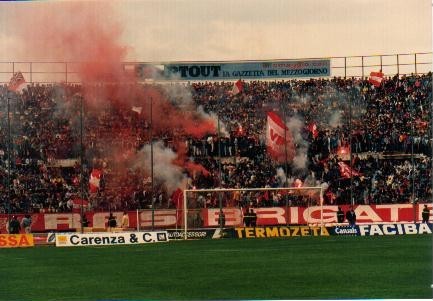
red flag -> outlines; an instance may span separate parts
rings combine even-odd
[[[340,173],[342,177],[347,178],[351,178],[351,176],[361,176],[362,174],[357,171],[353,169],[348,165],[343,162],[338,162]]]
[[[172,193],[171,198],[171,199],[176,208],[176,226],[184,224],[183,222],[184,218],[184,213],[183,209],[184,205],[184,197],[182,189],[178,188]]]
[[[273,159],[279,162],[284,162],[286,158],[286,150],[287,152],[287,161],[292,160],[294,156],[294,147],[292,141],[291,134],[281,119],[276,113],[272,112],[268,112],[267,115],[266,142],[268,152]]]
[[[8,87],[8,90],[11,91],[17,91],[21,85],[25,83],[25,80],[21,72],[16,72],[18,73],[14,73],[14,74],[10,80]]]
[[[95,193],[99,190],[100,186],[100,181],[102,173],[102,171],[97,169],[93,169],[90,175],[89,184],[89,188],[91,193]]]
[[[370,75],[369,82],[375,86],[376,87],[380,87],[381,83],[383,80],[383,74],[380,70],[379,72],[371,72]]]
[[[232,90],[233,95],[236,95],[242,92],[244,87],[243,88],[243,83],[239,78],[239,80],[235,82]]]
[[[317,138],[317,137],[319,133],[317,129],[317,125],[314,123],[310,123],[308,127],[309,133],[310,131],[314,139]]]
[[[177,209],[182,208],[183,206],[183,191],[179,188],[172,193],[172,194],[171,198],[173,203]]]

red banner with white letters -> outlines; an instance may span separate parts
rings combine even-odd
[[[337,223],[336,213],[338,206],[314,206],[312,207],[287,207],[251,208],[257,213],[257,225],[264,226],[268,225],[307,224],[328,224]],[[422,221],[422,211],[425,204],[384,204],[382,205],[358,205],[354,207],[358,224],[386,223],[417,222]],[[80,213],[42,213],[32,214],[32,232],[64,231],[80,229]],[[213,227],[218,226],[219,209],[215,208],[188,210],[188,228]],[[159,229],[170,228],[183,228],[183,223],[179,216],[183,216],[185,212],[181,209],[154,210],[154,217],[153,226]],[[152,210],[138,211],[128,211],[130,228],[137,229],[137,220],[141,229],[148,229],[152,227]],[[245,213],[241,208],[224,208],[225,220],[226,227],[243,225],[243,217]],[[90,227],[99,229],[107,227],[109,212],[85,212]],[[0,213],[0,233],[7,233],[7,215]],[[120,225],[123,212],[112,212]],[[430,211],[430,221],[433,221],[431,204],[427,204]],[[345,212],[349,210],[349,205],[340,206]],[[22,220],[25,214],[17,214],[18,220]],[[323,220],[320,218],[323,210]]]

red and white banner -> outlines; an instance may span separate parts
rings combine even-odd
[[[25,81],[24,77],[21,72],[17,72],[13,74],[12,78],[11,78],[8,86],[8,90],[13,91],[17,91],[20,87],[22,85],[26,82]]]
[[[337,206],[314,206],[312,207],[283,207],[253,208],[257,215],[257,226],[276,225],[321,224],[321,211],[323,210],[323,224],[337,223]],[[388,223],[401,223],[405,222],[422,221],[422,212],[424,204],[385,204],[381,205],[355,205],[355,212],[357,216],[357,224]],[[32,215],[32,232],[41,232],[80,229],[80,213],[40,213]],[[183,227],[183,220],[177,217],[183,216],[184,210],[167,209],[154,211],[154,226],[160,228],[178,228]],[[188,215],[191,222],[199,214],[199,220],[203,221],[195,227],[218,227],[219,208],[210,208],[208,209],[189,210]],[[85,212],[90,227],[99,228],[106,228],[110,212]],[[223,208],[226,219],[226,226],[242,226],[244,214],[240,208]],[[140,211],[138,217],[139,229],[150,229],[152,225],[152,210]],[[137,228],[137,211],[128,211],[131,228]],[[6,233],[7,215],[0,213],[0,233]],[[119,225],[121,222],[123,212],[112,212]],[[342,205],[341,207],[345,212],[349,210],[349,205]],[[21,221],[25,215],[21,214],[17,217]],[[430,221],[433,221],[433,216],[430,214]],[[428,204],[431,213],[432,205]]]
[[[99,190],[100,186],[100,181],[102,173],[102,171],[97,169],[93,169],[90,175],[89,184],[89,189],[91,193],[95,193]]]
[[[266,142],[267,150],[270,156],[275,160],[281,163],[286,161],[286,156],[288,161],[292,160],[294,156],[294,149],[290,132],[281,119],[276,113],[272,112],[268,112],[267,115],[266,138]]]
[[[243,90],[243,83],[239,78],[239,80],[235,82],[233,87],[232,90],[232,94],[235,95],[236,95],[242,92]]]
[[[385,75],[381,72],[371,72],[370,75],[369,82],[375,86],[376,87],[380,87],[381,84],[383,80],[383,75]]]

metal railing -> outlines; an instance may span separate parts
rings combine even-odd
[[[334,57],[322,58],[305,58],[302,60],[315,59],[331,59],[331,77],[360,77],[365,78],[373,71],[377,71],[381,70],[387,76],[417,74],[424,74],[432,71],[432,52],[420,52],[416,53],[357,56]],[[32,83],[62,83],[77,84],[81,83],[78,71],[78,66],[82,63],[72,62],[0,62],[0,84],[8,83],[13,74],[18,71],[22,72],[27,82]],[[175,62],[124,62],[124,66],[132,66],[136,64],[153,64],[157,66],[161,66],[167,64],[172,64]]]

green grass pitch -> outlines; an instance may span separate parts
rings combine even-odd
[[[280,239],[233,239],[190,241],[172,241],[168,243],[112,247],[87,247],[67,248],[41,247],[25,249],[0,249],[0,300],[143,300],[264,299],[332,299],[381,298],[432,298],[432,237],[428,235],[402,236],[350,237],[307,237]]]

